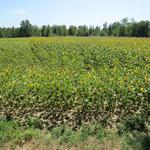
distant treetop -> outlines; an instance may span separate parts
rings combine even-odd
[[[35,26],[37,25],[32,25],[29,20],[22,20],[20,24],[20,27],[16,28],[14,27],[8,28],[2,27],[4,28],[0,28],[0,37],[2,38],[6,38],[25,37],[32,37],[36,36],[40,37],[59,36],[118,36],[137,37],[150,37],[150,22],[149,20],[136,22],[133,18],[129,21],[129,19],[127,18],[123,18],[119,23],[118,21],[111,24],[109,24],[106,22],[104,23],[102,28],[99,26],[95,26],[97,27],[91,26],[89,27],[85,25],[76,26],[72,25],[68,28],[67,29],[66,25],[54,25],[52,26],[48,25],[44,25],[41,27]]]

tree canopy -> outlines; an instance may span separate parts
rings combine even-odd
[[[17,37],[29,37],[40,36],[44,37],[55,36],[118,36],[137,37],[150,37],[150,21],[146,20],[147,21],[143,21],[145,20],[137,22],[132,18],[130,21],[128,18],[123,18],[120,22],[118,21],[111,24],[108,24],[106,21],[103,25],[102,28],[99,26],[95,26],[97,27],[91,26],[89,27],[85,25],[76,26],[72,25],[71,26],[67,28],[66,25],[52,25],[54,26],[46,25],[41,26],[43,27],[39,27],[36,25],[32,25],[29,20],[22,20],[20,24],[20,27],[9,27],[11,28],[1,27],[0,30],[0,37],[14,38]]]

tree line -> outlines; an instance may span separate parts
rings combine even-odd
[[[67,29],[66,25],[54,25],[52,26],[48,25],[44,25],[41,27],[34,25],[31,24],[29,20],[25,20],[21,21],[20,26],[21,27],[17,27],[5,28],[7,27],[0,28],[0,37],[2,38],[6,38],[25,37],[36,37],[36,36],[40,37],[59,36],[116,36],[138,37],[150,37],[150,21],[146,20],[147,21],[141,21],[137,22],[133,19],[132,19],[125,18],[120,21],[115,22],[110,24],[106,23],[104,23],[102,27],[98,26],[94,27],[95,26],[89,26],[89,27],[85,25],[77,26],[72,25],[68,28]]]

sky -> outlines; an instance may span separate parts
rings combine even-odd
[[[133,17],[136,21],[143,20],[150,20],[150,0],[0,0],[0,27],[4,27],[19,26],[21,21],[22,20],[29,19],[32,24],[42,26],[40,25],[45,25],[49,24],[52,25],[56,24],[59,25],[64,24],[68,26],[71,25],[88,25],[88,26],[92,25],[96,26],[97,25],[101,25],[105,22],[111,23],[115,21],[120,21],[121,19],[126,17],[131,18]]]

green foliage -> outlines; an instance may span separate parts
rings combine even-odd
[[[97,122],[104,126],[114,127],[128,118],[133,115],[137,116],[143,114],[147,117],[150,115],[144,112],[149,112],[150,108],[149,102],[150,84],[149,72],[150,64],[150,50],[149,39],[139,38],[140,39],[132,38],[125,38],[121,39],[117,38],[67,38],[54,37],[52,38],[41,38],[19,39],[0,39],[0,111],[8,118],[15,118],[22,126],[30,126],[50,129],[57,125],[66,124],[76,129],[85,123],[92,123]]]
[[[119,134],[123,134],[130,131],[130,132],[133,131],[139,131],[148,133],[149,132],[149,128],[148,127],[150,124],[150,123],[147,118],[146,119],[144,115],[140,115],[134,116],[134,115],[130,117],[129,117],[125,120],[124,120],[120,126],[119,125],[118,130]]]
[[[38,138],[40,134],[39,130],[34,129],[30,129],[24,130],[18,126],[16,122],[12,121],[6,122],[8,121],[1,121],[0,119],[0,146],[1,146],[6,143],[10,141],[14,141],[17,144],[21,145],[26,142],[29,141],[34,138],[34,139]]]
[[[65,127],[63,126],[59,126],[54,128],[53,128],[51,132],[52,138],[57,139],[55,138],[59,138],[63,135],[65,131]]]
[[[77,27],[75,26],[70,26],[68,30],[68,35],[72,36],[76,36],[77,34]]]
[[[30,127],[36,128],[40,128],[41,127],[40,122],[37,118],[29,117],[27,121],[27,125]]]
[[[39,36],[37,37],[43,36],[41,37],[58,36],[68,36],[66,35],[73,36],[116,36],[139,37],[150,37],[150,21],[146,20],[146,21],[135,22],[134,18],[129,21],[129,19],[128,18],[124,18],[119,22],[115,22],[113,23],[108,25],[106,21],[103,26],[101,30],[100,26],[95,26],[97,27],[91,26],[89,27],[85,25],[76,26],[72,25],[68,28],[67,29],[66,25],[52,25],[54,26],[47,25],[43,25],[41,28],[35,25],[31,25],[29,21],[30,20],[22,20],[19,28],[13,28],[15,27],[9,28],[5,28],[7,27],[1,28],[0,29],[0,37],[4,38],[25,37],[31,37],[31,36],[35,37]]]
[[[2,120],[4,121],[0,121],[0,148],[5,149],[11,149],[22,148],[28,146],[33,149],[42,149],[47,148],[45,149],[50,149],[56,145],[57,147],[66,146],[71,149],[71,148],[75,147],[76,149],[80,148],[85,149],[89,148],[94,149],[99,149],[103,147],[107,147],[111,149],[115,149],[119,148],[124,150],[131,149],[144,150],[148,150],[150,145],[150,139],[149,135],[139,131],[127,133],[129,132],[127,132],[123,135],[119,136],[116,132],[109,130],[109,131],[103,128],[98,124],[87,125],[83,125],[80,130],[74,131],[71,128],[64,125],[62,126],[54,127],[50,132],[45,130],[39,130],[32,128],[27,128],[25,129],[18,126],[14,121],[9,122]]]
[[[7,142],[9,140],[14,138],[18,133],[17,131],[16,133],[16,130],[18,127],[16,123],[14,122],[8,122],[8,123],[5,121],[0,121],[0,146],[3,142]]]
[[[25,21],[21,21],[20,26],[20,36],[23,37],[31,37],[32,36],[33,28],[29,21],[30,20],[23,20]]]
[[[149,150],[150,144],[150,136],[143,134],[145,133],[139,132],[135,132],[133,133],[126,133],[126,135],[124,137],[124,141],[122,145],[122,149],[126,149],[125,150],[130,148],[138,150]]]
[[[56,127],[53,128],[50,133],[51,133],[51,137],[54,139],[59,139],[60,141],[60,143],[66,143],[75,144],[81,142],[85,142],[90,137],[94,137],[100,141],[100,142],[104,141],[104,139],[106,136],[106,132],[102,126],[98,124],[93,124],[88,125],[82,125],[81,129],[76,131],[74,131],[69,127],[64,125]]]

